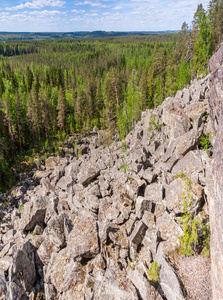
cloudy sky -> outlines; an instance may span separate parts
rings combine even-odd
[[[34,32],[48,31],[46,32],[92,31],[96,30],[117,31],[144,31],[177,30],[181,28],[183,21],[186,21],[190,25],[198,4],[202,3],[206,10],[209,0],[120,0],[122,1],[114,0],[86,0],[29,0],[0,0],[0,31],[13,31],[18,32],[25,31]]]

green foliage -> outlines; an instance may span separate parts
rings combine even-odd
[[[180,171],[180,172],[175,175],[176,178],[186,178],[186,174]]]
[[[209,222],[203,223],[199,220],[195,220],[194,217],[188,209],[188,205],[186,201],[184,201],[184,213],[182,217],[180,219],[180,223],[182,227],[183,231],[183,237],[180,237],[181,245],[180,252],[181,250],[182,255],[187,256],[189,256],[201,253],[205,256],[208,257],[210,256],[210,229]],[[200,235],[201,232],[201,237]]]
[[[155,261],[151,263],[150,268],[147,272],[148,276],[149,276],[150,282],[153,286],[157,286],[160,281],[160,265]]]
[[[120,170],[124,172],[124,173],[128,173],[127,172],[129,169],[129,167],[127,163],[123,163],[121,167],[120,166]]]
[[[125,140],[123,143],[122,141],[122,147],[121,147],[123,152],[125,152],[127,149],[127,144]]]
[[[24,206],[22,204],[19,208],[19,211],[23,211],[24,210]]]
[[[77,153],[77,158],[80,158],[82,155],[82,150],[80,148]]]
[[[198,240],[198,230],[196,222],[193,218],[190,212],[187,212],[187,209],[188,205],[186,201],[184,201],[184,214],[181,218],[180,221],[183,231],[183,237],[180,237],[181,245],[181,250],[182,254],[186,256],[190,256],[196,253],[197,246]]]
[[[212,145],[210,141],[211,133],[207,133],[206,135],[203,134],[200,138],[200,143],[201,149],[206,150],[207,150],[212,147]]]
[[[164,124],[159,123],[159,121],[156,121],[156,115],[154,115],[150,121],[149,125],[150,123],[150,125],[148,129],[150,133],[153,129],[154,129],[158,131],[158,132],[162,130],[161,129],[163,125]]]

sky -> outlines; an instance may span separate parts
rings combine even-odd
[[[209,0],[121,0],[88,0],[24,0],[0,0],[0,31],[27,32],[63,32],[103,30],[108,31],[152,31],[175,30],[180,30],[181,26],[185,20],[190,26],[198,4],[202,3],[206,10]]]

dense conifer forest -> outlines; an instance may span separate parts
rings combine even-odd
[[[128,36],[90,39],[70,39],[27,41],[11,41],[0,44],[0,186],[7,187],[11,184],[14,163],[24,155],[36,150],[45,149],[56,150],[57,142],[69,135],[89,131],[96,125],[99,129],[107,129],[112,135],[117,131],[121,140],[134,125],[143,109],[152,108],[158,105],[167,97],[172,95],[189,83],[191,78],[207,73],[208,59],[221,43],[223,30],[223,1],[211,0],[206,12],[200,4],[195,12],[192,29],[184,22],[179,34],[169,34],[145,36]]]

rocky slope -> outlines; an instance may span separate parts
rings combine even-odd
[[[92,137],[87,137],[77,146],[79,159],[75,155],[75,151],[67,146],[64,150],[65,157],[50,157],[46,162],[45,166],[36,171],[34,175],[25,179],[24,183],[14,188],[7,199],[1,196],[0,220],[0,299],[86,299],[127,300],[134,299],[211,299],[208,262],[200,256],[199,267],[205,262],[208,266],[204,278],[193,280],[189,288],[186,273],[181,270],[169,259],[176,254],[180,246],[180,239],[183,235],[182,216],[186,210],[198,220],[205,222],[208,218],[207,193],[207,185],[211,178],[213,161],[212,152],[199,149],[201,135],[213,132],[211,121],[208,115],[208,106],[209,76],[203,79],[193,81],[190,87],[178,92],[174,98],[168,98],[156,109],[142,112],[141,120],[122,142],[116,142],[107,147],[99,145],[103,132],[95,132]],[[156,260],[160,267],[159,282],[154,285],[147,271]],[[191,269],[191,276],[196,276]],[[191,260],[185,263],[190,264]]]

